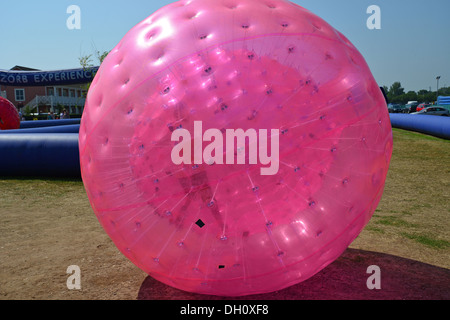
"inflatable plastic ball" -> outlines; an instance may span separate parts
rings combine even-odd
[[[91,205],[102,226],[121,252],[149,275],[166,284],[186,291],[212,295],[237,296],[276,291],[308,279],[339,257],[369,221],[381,198],[392,152],[392,132],[385,100],[362,55],[342,34],[311,12],[291,2],[276,0],[183,0],[162,8],[133,28],[110,53],[101,66],[90,88],[81,124],[79,140],[82,176]]]
[[[0,130],[6,130],[19,129],[20,127],[20,117],[18,112],[14,105],[8,100],[2,97],[0,97]]]

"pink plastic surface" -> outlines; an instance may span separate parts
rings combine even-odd
[[[89,92],[80,130],[80,152],[82,176],[93,209],[103,227],[122,253],[151,276],[171,286],[188,291],[215,295],[236,296],[275,291],[305,280],[335,260],[357,236],[370,219],[381,197],[392,152],[392,131],[384,98],[363,57],[345,37],[320,18],[296,4],[277,0],[193,0],[176,2],[161,9],[133,28],[111,52],[102,64]],[[260,163],[230,164],[174,164],[170,153],[177,143],[170,138],[176,130],[186,129],[194,136],[194,121],[201,121],[203,130],[216,129],[223,133],[228,129],[279,129],[279,169],[275,175],[262,175],[260,169],[267,166]],[[211,142],[203,142],[203,150]],[[234,149],[235,156],[243,151]]]
[[[19,114],[17,110],[13,104],[8,100],[2,97],[0,97],[0,130],[4,130],[19,129],[20,127],[20,119]]]

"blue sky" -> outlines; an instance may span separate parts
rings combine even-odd
[[[450,0],[294,0],[294,2],[314,12],[348,37],[364,56],[379,84],[389,86],[396,81],[400,81],[405,90],[436,89],[436,76],[441,75],[439,86],[450,86]],[[44,70],[50,70],[79,67],[78,58],[83,55],[90,54],[96,50],[103,51],[111,50],[130,29],[159,8],[174,1],[171,0],[33,0],[15,0],[13,1],[2,1],[0,25],[0,69],[9,69],[15,65],[21,65]],[[66,12],[68,5],[78,5],[81,10],[81,30],[69,30],[66,26],[66,21],[69,16]],[[370,15],[365,12],[370,5],[378,5],[381,10],[381,30],[369,30],[365,24]]]

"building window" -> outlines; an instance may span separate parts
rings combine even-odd
[[[54,96],[54,88],[52,87],[47,87],[47,96]]]
[[[15,89],[15,101],[25,101],[25,89]]]

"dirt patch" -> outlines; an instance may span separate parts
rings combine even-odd
[[[339,259],[310,279],[295,286],[270,294],[246,297],[246,299],[449,299],[450,285],[450,223],[448,217],[449,211],[450,165],[450,142],[394,129],[394,152],[384,194],[372,220],[350,247]],[[182,292],[157,282],[136,267],[121,254],[100,226],[91,208],[81,180],[0,179],[0,299],[106,299],[215,299],[219,298]],[[367,269],[369,265],[377,265],[381,268],[382,286],[381,290],[369,290],[366,285]],[[78,265],[81,271],[81,290],[68,290],[66,283],[69,276],[66,272],[69,265]]]

